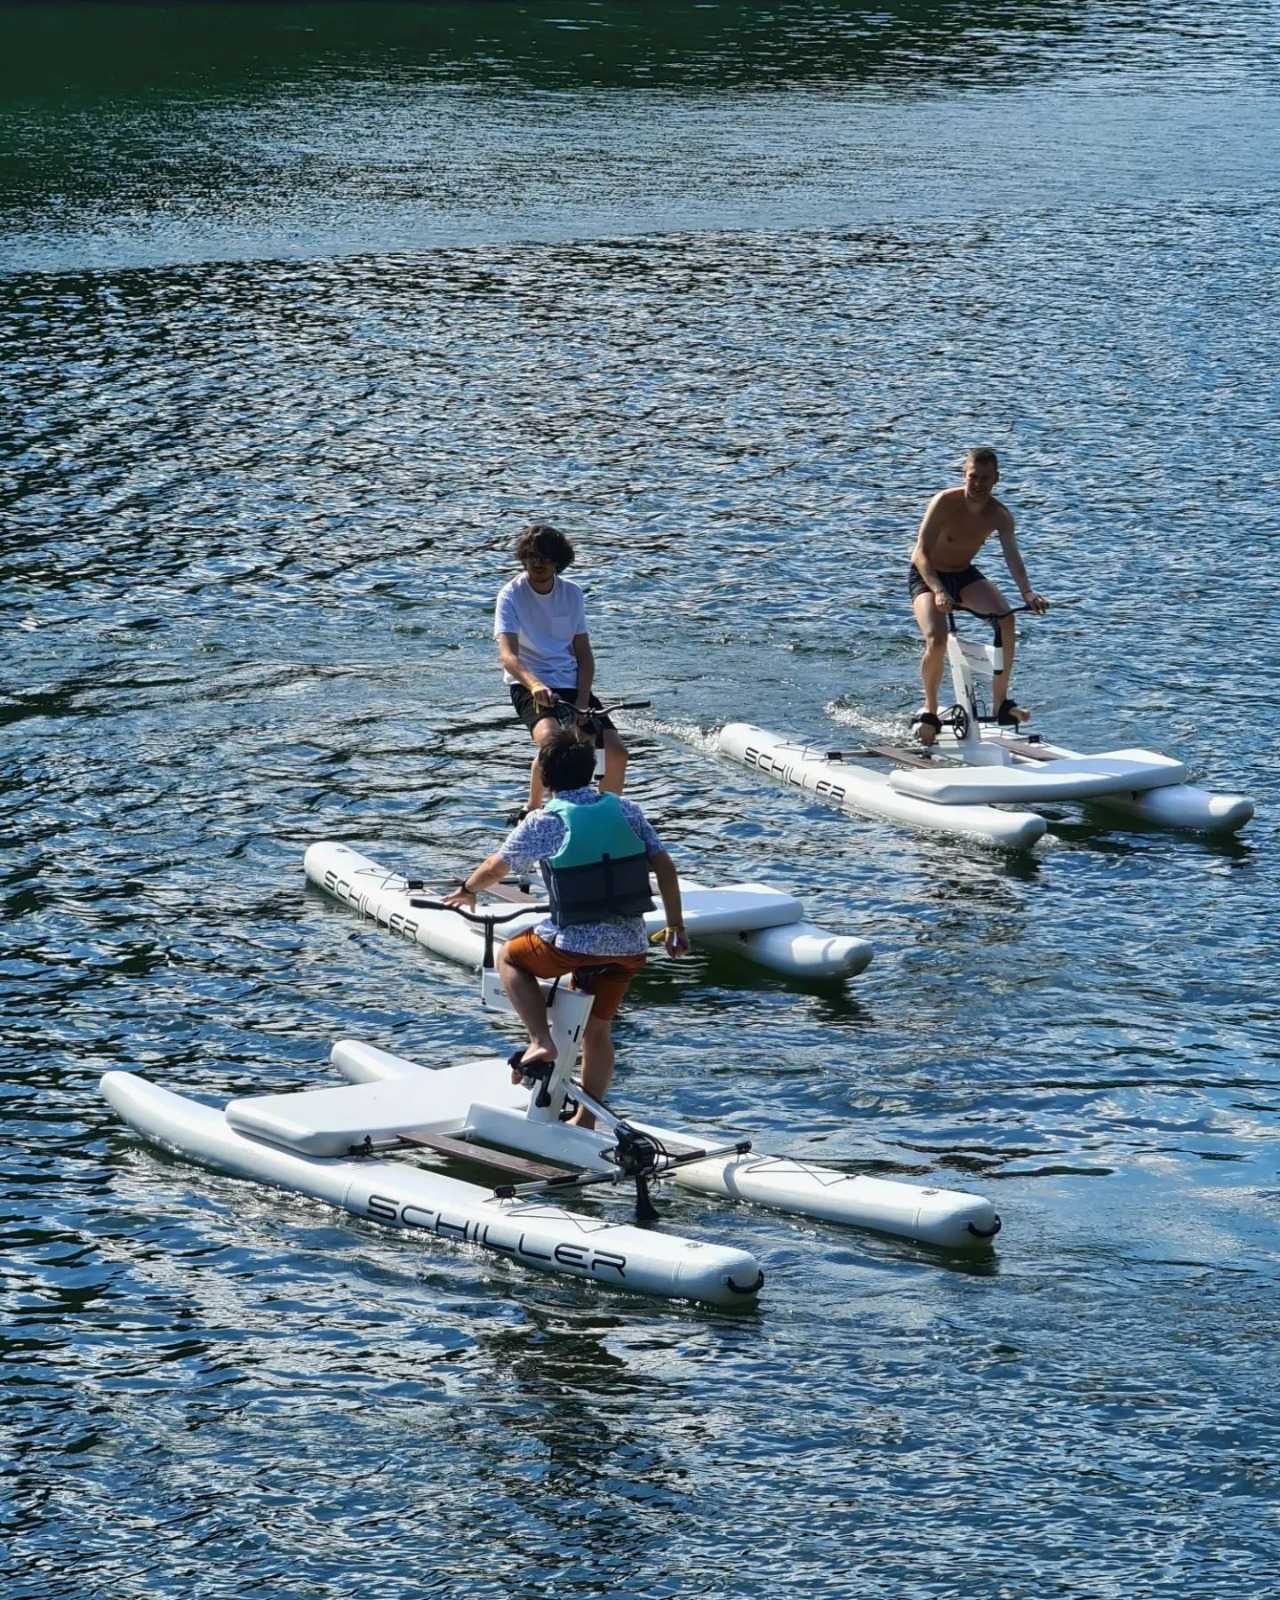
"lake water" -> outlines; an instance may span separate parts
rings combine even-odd
[[[1277,1361],[1276,723],[1280,21],[1267,4],[614,4],[0,6],[0,294],[7,458],[1,529],[4,1094],[4,1600],[73,1596],[867,1597],[895,1600],[1197,1600],[1267,1592],[1279,1579]],[[95,1093],[111,1066],[210,1098],[324,1082],[330,1041],[358,1036],[427,1063],[515,1039],[476,1010],[472,980],[303,890],[302,851],[325,837],[445,881],[495,847],[528,765],[493,659],[490,612],[520,523],[535,516],[572,533],[604,691],[652,697],[630,726],[632,792],[691,874],[776,881],[822,923],[875,941],[872,967],[844,986],[805,989],[722,957],[651,963],[619,1023],[618,1103],[673,1121],[750,1129],[759,1146],[992,1195],[1006,1226],[988,1264],[671,1193],[664,1226],[754,1251],[768,1278],[757,1310],[735,1315],[625,1296],[387,1232],[143,1148]],[[1180,755],[1205,786],[1253,794],[1258,818],[1229,841],[1122,829],[1064,810],[1030,858],[837,814],[717,759],[710,735],[738,718],[828,744],[904,735],[919,692],[904,564],[923,505],[981,442],[996,444],[1032,580],[1056,605],[1021,629],[1016,691],[1048,733],[1085,748],[1141,744]]]

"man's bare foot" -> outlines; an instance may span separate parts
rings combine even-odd
[[[932,746],[941,730],[942,725],[938,714],[923,707],[913,718],[913,727],[920,743],[926,747]]]
[[[513,1052],[509,1059],[511,1069],[513,1086],[522,1083],[528,1069],[546,1064],[552,1064],[557,1059],[555,1049],[537,1044],[531,1044],[522,1052]]]
[[[1030,712],[1012,700],[1006,697],[997,711],[996,720],[998,725],[1009,726],[1018,726],[1030,720]]]

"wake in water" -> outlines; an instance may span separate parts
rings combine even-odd
[[[694,721],[664,718],[643,712],[629,715],[628,720],[638,731],[672,737],[706,754],[715,755],[718,750],[719,726],[706,729]]]
[[[909,720],[903,717],[873,717],[857,706],[852,704],[843,696],[838,696],[824,706],[824,711],[835,723],[856,729],[860,732],[879,741],[900,742],[912,738]]]

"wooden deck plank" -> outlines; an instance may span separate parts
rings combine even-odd
[[[537,901],[515,884],[499,883],[483,890],[484,895],[507,903],[523,905],[531,910],[544,902]]]
[[[936,770],[948,764],[921,752],[902,747],[887,745],[876,745],[867,747],[867,754],[883,757],[902,765],[931,770]]]
[[[440,1154],[515,1174],[530,1180],[542,1180],[563,1176],[568,1172],[581,1170],[575,1167],[561,1167],[533,1161],[507,1152],[498,1151],[467,1140],[444,1134],[416,1134],[403,1136],[402,1141],[430,1149]]]

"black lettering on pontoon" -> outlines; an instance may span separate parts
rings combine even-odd
[[[590,1276],[625,1282],[627,1257],[614,1252],[595,1252],[569,1242],[557,1243],[549,1253],[532,1247],[523,1231],[511,1242],[501,1238],[491,1223],[450,1219],[431,1207],[411,1203],[400,1205],[388,1197],[370,1193],[366,1205],[367,1214],[377,1221],[430,1232],[439,1237],[481,1245],[497,1253],[536,1264],[551,1264]]]
[[[513,1243],[506,1242],[494,1234],[490,1224],[486,1223],[477,1229],[476,1241],[490,1249],[513,1257],[517,1255],[517,1246]]]
[[[594,1253],[592,1272],[597,1276],[601,1275],[602,1268],[615,1271],[619,1280],[625,1279],[626,1273],[626,1256],[610,1252],[602,1252],[598,1251]]]

